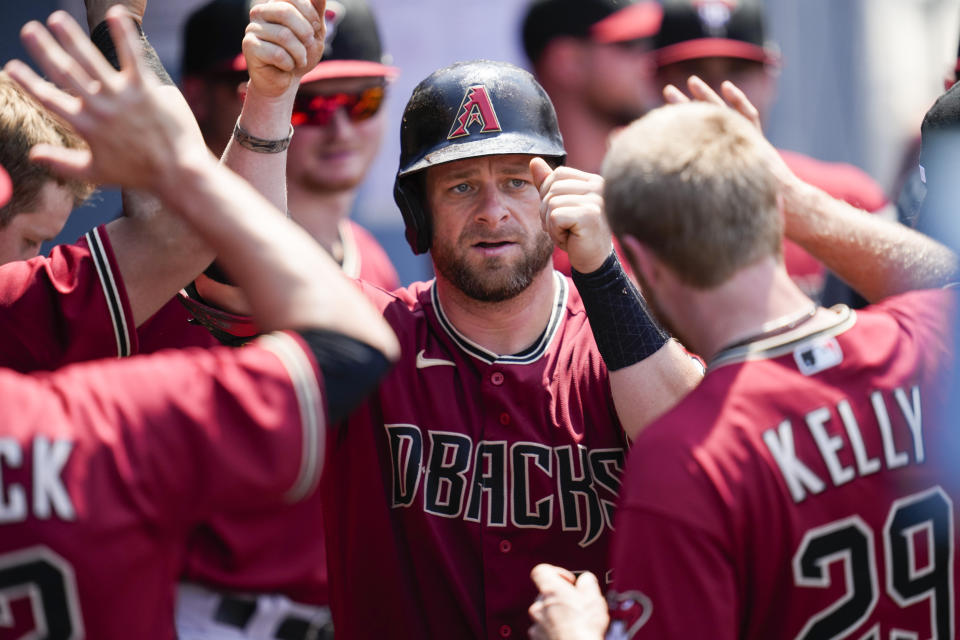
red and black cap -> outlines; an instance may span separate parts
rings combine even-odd
[[[522,38],[525,51],[529,60],[535,63],[551,40],[564,36],[588,39],[600,43],[613,43],[633,41],[652,37],[659,30],[662,11],[659,3],[652,0],[533,0],[528,5],[522,25]]]
[[[8,174],[2,166],[0,166],[0,207],[5,206],[9,201],[12,195],[12,183]]]
[[[376,77],[381,76],[392,78],[398,74],[398,68],[389,65],[390,57],[384,53],[376,19],[370,8],[364,0],[327,0],[325,18],[327,31],[323,58],[319,64],[301,79],[301,84],[331,78],[356,77]]]
[[[757,0],[670,0],[663,6],[664,12],[660,30],[654,40],[656,61],[659,66],[690,60],[711,57],[735,58],[773,64],[777,63],[779,58],[775,48],[766,40],[763,7]]]
[[[389,65],[389,57],[385,55],[375,17],[365,0],[327,0],[325,18],[327,28],[324,55],[319,65],[301,78],[301,84],[329,78],[358,77],[395,77],[399,70]],[[183,63],[182,67],[184,75],[203,73],[246,72],[246,62],[242,52],[242,41],[249,18],[249,0],[213,0],[190,16],[186,25]]]

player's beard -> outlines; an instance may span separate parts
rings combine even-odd
[[[525,290],[537,275],[551,262],[554,245],[549,235],[544,231],[540,230],[531,237],[529,242],[524,242],[521,256],[513,265],[508,265],[505,258],[496,258],[487,260],[479,267],[469,264],[467,251],[457,251],[457,247],[464,244],[440,246],[435,242],[431,249],[435,269],[468,297],[483,302],[499,302],[513,298]]]

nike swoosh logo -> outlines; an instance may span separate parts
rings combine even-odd
[[[436,366],[457,366],[453,361],[442,359],[428,358],[424,357],[425,350],[423,349],[418,352],[416,359],[416,368],[421,369]]]

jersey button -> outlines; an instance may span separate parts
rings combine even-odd
[[[491,374],[490,379],[492,383],[497,386],[501,386],[504,380],[504,376],[500,371],[496,371]]]
[[[499,420],[501,424],[505,426],[510,424],[510,418],[509,414],[505,413],[501,413],[499,417]]]
[[[501,637],[506,638],[510,637],[512,633],[511,627],[507,625],[502,625],[499,630]]]
[[[501,553],[509,553],[512,548],[512,543],[508,540],[505,539],[500,541],[499,546]]]

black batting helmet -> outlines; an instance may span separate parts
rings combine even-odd
[[[554,164],[563,164],[566,155],[553,106],[546,93],[529,72],[508,63],[481,60],[457,63],[434,72],[416,87],[404,111],[401,129],[401,154],[394,190],[394,197],[403,215],[408,242],[416,255],[429,250],[431,235],[429,218],[426,212],[422,181],[417,174],[428,167],[467,158],[506,154],[527,154],[540,156]]]

